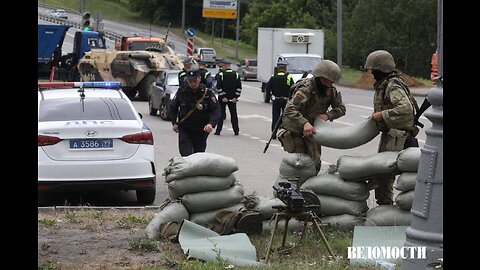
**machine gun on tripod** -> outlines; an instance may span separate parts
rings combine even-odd
[[[276,205],[271,207],[278,210],[271,219],[276,221],[275,222],[266,251],[265,263],[268,263],[271,252],[274,236],[280,220],[285,218],[285,225],[282,243],[282,247],[285,247],[285,244],[289,221],[291,218],[295,218],[300,221],[304,221],[304,224],[302,234],[300,241],[302,241],[309,222],[313,222],[314,228],[319,234],[329,253],[336,262],[337,259],[330,246],[321,228],[322,224],[320,219],[313,210],[320,209],[320,204],[313,204],[307,205],[305,198],[298,189],[296,190],[292,188],[290,182],[280,182],[272,187],[277,193],[277,197],[286,205]]]

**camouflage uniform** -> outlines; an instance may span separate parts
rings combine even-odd
[[[321,147],[314,142],[311,136],[303,138],[303,126],[308,121],[313,126],[316,117],[320,114],[327,114],[330,122],[346,114],[346,108],[342,101],[341,93],[337,91],[334,86],[326,88],[326,95],[321,97],[318,93],[315,78],[305,78],[302,85],[299,86],[292,98],[288,102],[282,118],[282,123],[278,132],[278,137],[285,151],[292,153],[303,153],[309,155],[315,163],[318,172],[321,166]],[[328,109],[331,106],[332,108],[329,112]]]
[[[394,67],[393,57],[386,51],[377,51],[372,53],[372,57],[369,62],[369,58],[367,58],[367,63],[375,62],[378,58],[379,63],[386,63],[378,69],[388,75],[384,78],[375,82],[374,87],[375,91],[374,96],[374,112],[381,112],[383,120],[376,121],[378,130],[382,133],[378,149],[378,152],[391,151],[399,151],[404,149],[406,140],[410,136],[415,137],[418,132],[418,128],[414,127],[414,110],[416,103],[404,82],[403,78],[397,73],[393,71]],[[375,188],[375,197],[378,205],[389,205],[393,204],[393,184],[395,180],[394,176],[378,178],[373,181],[379,186]],[[366,65],[370,70],[374,64]]]

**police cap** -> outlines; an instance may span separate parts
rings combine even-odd
[[[277,64],[277,66],[286,66],[289,64],[285,61],[278,61]]]
[[[192,80],[198,78],[196,77],[200,77],[200,74],[198,69],[189,69],[188,71],[187,69],[186,78],[188,80]]]
[[[197,63],[200,64],[206,64],[206,61],[202,59],[197,59]]]
[[[192,63],[192,58],[188,57],[181,62],[184,64]]]

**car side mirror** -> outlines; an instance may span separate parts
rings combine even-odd
[[[137,114],[139,115],[142,120],[143,117],[144,116],[140,113]]]

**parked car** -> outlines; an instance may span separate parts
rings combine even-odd
[[[245,81],[247,81],[247,79],[256,79],[257,77],[257,60],[255,59],[243,59],[245,60],[241,60],[239,64],[237,64],[238,67],[237,72],[241,78]]]
[[[192,58],[195,58],[204,60],[205,63],[206,61],[206,66],[209,67],[215,68],[216,66],[216,62],[215,60],[217,56],[216,55],[216,51],[212,48],[195,48],[192,53]]]
[[[39,83],[38,94],[38,193],[43,193],[79,191],[83,192],[103,190],[135,190],[138,202],[142,204],[151,204],[155,201],[156,187],[156,175],[153,134],[149,128],[143,123],[141,114],[136,111],[130,100],[120,88],[120,82],[77,82],[65,83]]]
[[[178,75],[181,70],[167,70],[158,77],[158,81],[154,82],[151,89],[151,94],[149,98],[149,114],[154,116],[158,113],[161,119],[166,120],[170,120],[168,113],[168,105],[173,97],[176,93],[179,87]]]
[[[56,18],[68,19],[68,16],[65,10],[63,9],[55,9],[55,10],[51,12],[51,15]]]

